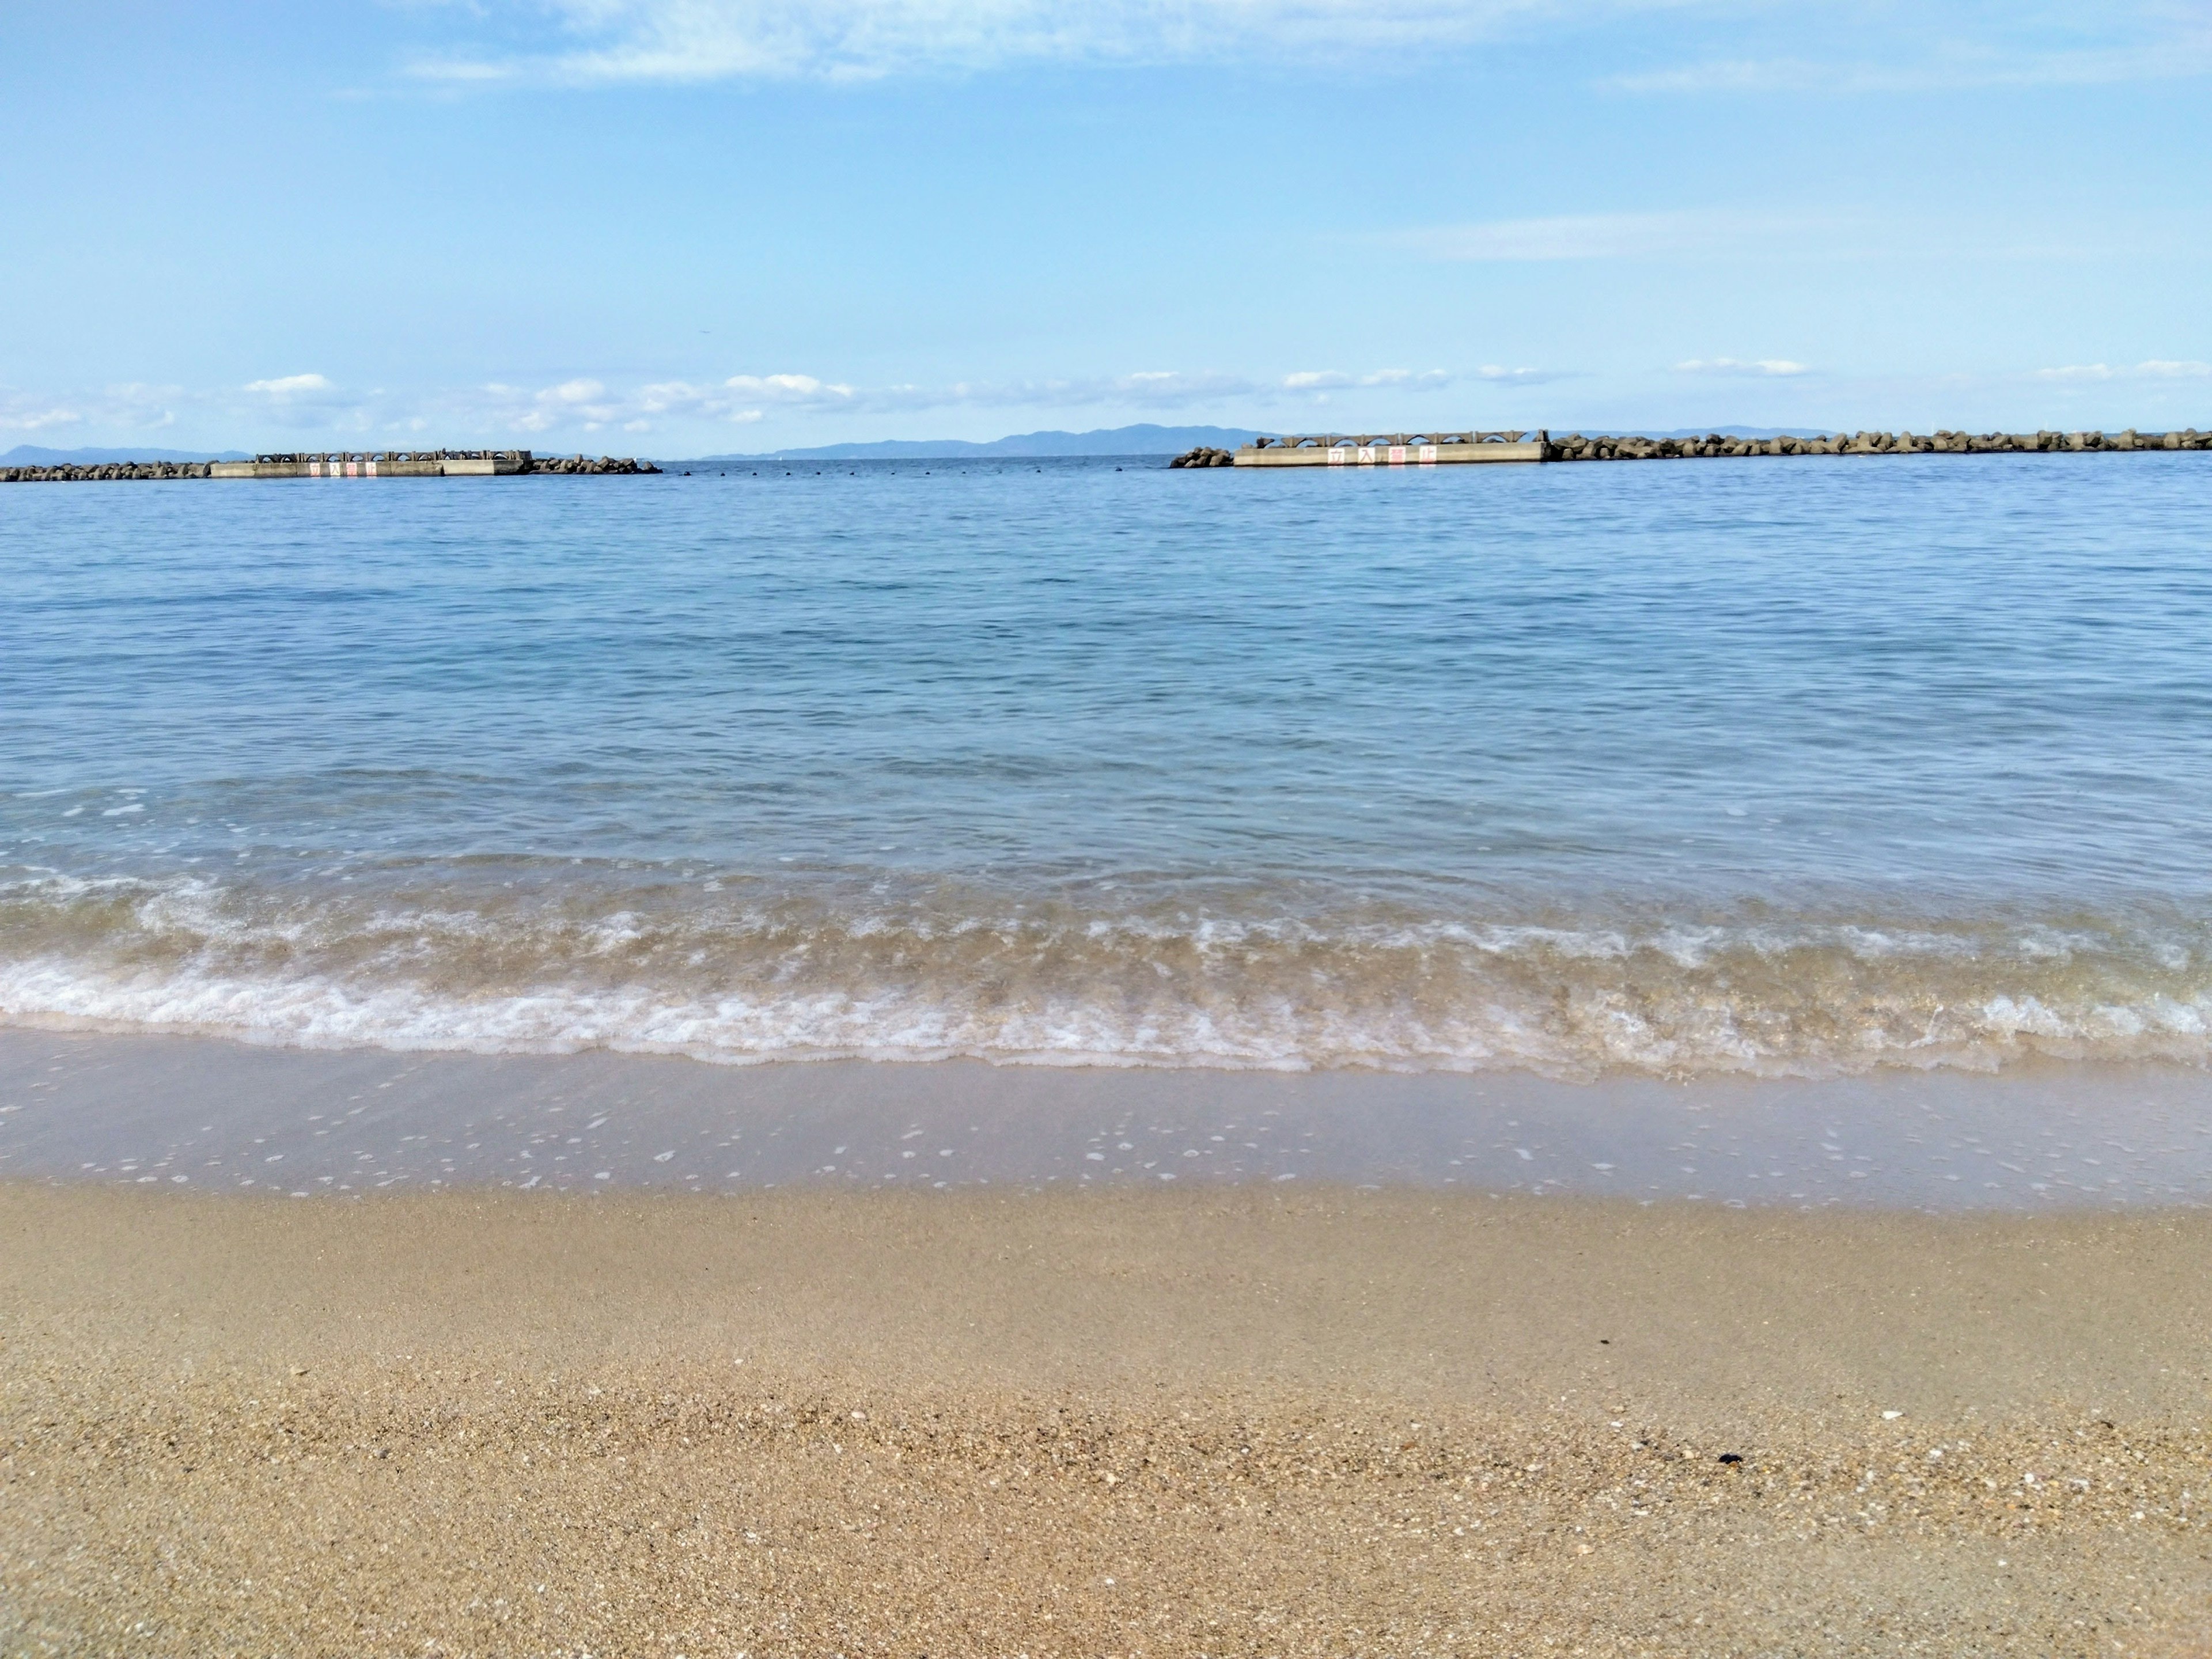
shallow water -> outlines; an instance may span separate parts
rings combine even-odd
[[[311,1045],[667,1051],[724,1060],[822,1056],[1667,1075],[1849,1073],[1885,1065],[1990,1066],[2037,1054],[2203,1063],[2212,1036],[2212,457],[2179,455],[1895,458],[1249,476],[1109,462],[770,468],[757,477],[9,487],[0,503],[0,1015],[18,1023],[215,1032]]]

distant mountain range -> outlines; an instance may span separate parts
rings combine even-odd
[[[84,466],[130,462],[194,462],[250,459],[252,456],[241,452],[190,452],[154,448],[85,448],[61,450],[21,444],[0,457],[0,465],[25,466],[67,465]]]
[[[928,459],[1097,456],[1173,455],[1202,446],[1232,449],[1260,434],[1254,430],[1210,426],[1167,427],[1147,423],[1082,433],[1043,430],[982,443],[959,440],[896,441],[842,444],[747,454],[723,454],[659,464],[664,465],[698,467],[769,459]]]

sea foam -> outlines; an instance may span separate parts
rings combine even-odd
[[[261,1042],[489,1052],[651,1051],[727,1063],[831,1058],[1283,1069],[1526,1070],[1563,1078],[1607,1073],[1825,1075],[1892,1066],[1992,1067],[2031,1056],[2200,1062],[2212,1057],[2212,957],[2202,929],[2180,918],[1590,918],[1583,924],[1416,915],[1351,897],[1332,912],[1303,888],[1295,915],[1262,889],[1190,901],[1138,900],[1109,909],[939,885],[906,896],[815,894],[751,902],[691,887],[625,885],[602,876],[520,895],[499,884],[360,892],[184,878],[161,881],[27,878],[1,890],[0,1019],[44,1025],[215,1033]]]

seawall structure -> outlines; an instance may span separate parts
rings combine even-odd
[[[220,478],[483,477],[549,473],[633,474],[659,472],[657,466],[632,458],[538,458],[529,450],[442,450],[433,452],[349,452],[258,454],[252,462],[220,462],[211,465],[209,476]]]
[[[537,456],[529,451],[441,451],[430,452],[336,452],[261,454],[250,461],[199,463],[149,462],[0,467],[0,483],[76,482],[185,478],[373,478],[543,475],[639,475],[660,473],[655,464],[634,458]]]
[[[1187,452],[1169,463],[1174,468],[1352,465],[1426,465],[1475,462],[1529,462],[1850,455],[2033,453],[2212,450],[2212,434],[2192,428],[2166,433],[2039,431],[2032,434],[1975,434],[1942,429],[1929,434],[1864,431],[1819,437],[1746,438],[1716,433],[1703,437],[1653,438],[1631,434],[1552,437],[1548,431],[1290,434],[1261,438],[1233,453],[1205,447]]]
[[[1431,465],[1503,462],[1537,462],[1547,459],[1544,433],[1471,430],[1390,434],[1298,434],[1259,439],[1237,449],[1230,462],[1238,467],[1261,467],[1362,465]]]

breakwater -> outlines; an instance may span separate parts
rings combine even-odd
[[[2191,428],[2160,433],[2041,430],[2021,434],[1940,430],[1926,434],[1869,431],[1813,437],[1749,437],[1718,433],[1687,437],[1571,434],[1554,439],[1548,431],[1288,434],[1260,438],[1233,453],[1200,447],[1170,460],[1173,468],[1346,465],[1418,465],[1496,461],[1541,462],[1803,456],[1856,456],[1936,453],[1967,454],[2212,450],[2212,434]]]
[[[653,462],[635,458],[538,456],[530,451],[441,450],[438,451],[276,453],[257,455],[250,461],[106,463],[86,465],[60,465],[0,467],[0,483],[43,483],[197,478],[239,479],[435,477],[541,475],[656,475],[661,471]]]
[[[2212,447],[2212,434],[2187,431],[2145,434],[2130,428],[2120,433],[2040,431],[2025,434],[1979,434],[1942,429],[1923,436],[1911,432],[1862,432],[1820,437],[1741,438],[1717,433],[1690,439],[1571,434],[1553,441],[1545,434],[1547,461],[1826,455],[2037,453],[2198,450]]]
[[[140,462],[84,465],[46,465],[0,467],[0,483],[87,482],[146,479],[204,478],[210,475],[210,463]]]
[[[1548,459],[1546,433],[1468,430],[1389,434],[1301,434],[1260,438],[1239,448],[1231,458],[1231,465],[1240,467],[1352,465],[1419,465],[1541,461]]]

